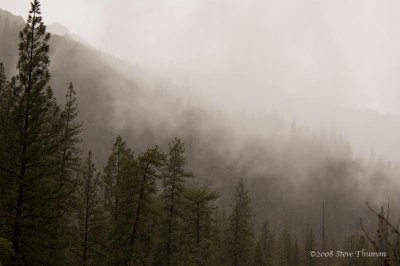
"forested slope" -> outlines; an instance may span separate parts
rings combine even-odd
[[[335,241],[341,245],[347,237],[360,234],[359,217],[363,217],[367,229],[373,230],[378,221],[365,205],[367,201],[375,206],[386,205],[390,201],[392,216],[396,217],[398,206],[398,191],[396,179],[396,168],[389,163],[373,156],[356,156],[345,138],[333,129],[310,130],[305,126],[283,120],[273,114],[238,117],[212,110],[204,102],[193,103],[183,90],[175,88],[173,84],[136,66],[132,66],[70,38],[54,35],[50,39],[51,79],[50,84],[58,100],[62,103],[70,81],[76,90],[79,109],[78,120],[83,122],[81,137],[83,141],[81,147],[85,152],[91,149],[98,171],[106,165],[110,150],[117,136],[121,135],[135,154],[139,154],[148,148],[158,144],[163,151],[168,149],[167,143],[176,136],[185,143],[188,167],[198,178],[187,181],[201,185],[206,184],[220,194],[216,202],[221,215],[230,208],[230,199],[237,183],[242,177],[247,185],[255,215],[253,220],[258,231],[265,219],[269,221],[272,229],[279,235],[286,225],[298,241],[305,242],[309,226],[315,229],[317,245],[322,246],[322,230],[329,245]],[[14,75],[18,54],[18,33],[24,25],[23,20],[0,10],[0,62],[4,63],[7,77]],[[236,194],[244,193],[238,185]],[[324,227],[322,223],[323,206],[324,206]],[[264,125],[256,129],[252,128],[258,124]]]

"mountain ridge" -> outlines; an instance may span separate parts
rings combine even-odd
[[[149,147],[159,145],[164,149],[172,137],[176,136],[185,141],[189,167],[199,177],[196,182],[209,184],[223,195],[231,194],[235,181],[244,177],[253,192],[254,204],[259,215],[256,224],[267,218],[278,216],[282,223],[286,220],[292,223],[310,224],[315,223],[317,203],[325,196],[327,206],[337,200],[337,210],[332,210],[331,216],[337,216],[338,222],[348,221],[346,224],[341,224],[330,232],[342,235],[358,229],[358,217],[367,215],[368,211],[364,205],[367,199],[381,203],[387,193],[396,191],[395,187],[381,187],[374,192],[372,182],[379,179],[385,180],[391,177],[393,169],[373,162],[363,162],[356,159],[345,142],[334,134],[314,134],[300,125],[291,127],[271,113],[252,120],[247,116],[240,120],[220,112],[212,112],[202,104],[187,103],[185,95],[173,85],[142,69],[125,63],[118,64],[119,60],[73,39],[53,34],[50,43],[50,51],[52,80],[50,84],[61,103],[70,81],[76,88],[80,110],[79,119],[84,121],[82,137],[83,141],[82,149],[92,151],[97,160],[100,169],[104,164],[111,146],[116,136],[121,135],[137,154]],[[17,53],[18,32],[22,25],[16,23],[0,29],[0,60],[5,63],[8,76],[15,72]],[[230,204],[224,196],[219,200],[224,204]],[[263,124],[260,128],[252,129],[252,125]],[[303,200],[294,201],[296,195]],[[300,216],[299,209],[305,211]],[[285,214],[283,210],[293,210]],[[364,175],[364,182],[359,180]]]

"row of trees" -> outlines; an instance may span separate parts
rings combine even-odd
[[[221,258],[215,251],[220,243],[215,206],[217,194],[206,187],[190,185],[187,180],[194,176],[185,169],[184,145],[178,138],[169,143],[169,150],[166,155],[157,147],[151,148],[136,156],[121,138],[117,138],[103,172],[96,172],[91,151],[82,161],[79,146],[82,124],[77,119],[78,113],[76,93],[71,83],[67,90],[65,104],[59,105],[48,85],[50,77],[49,67],[50,61],[48,54],[50,37],[42,20],[39,1],[35,0],[32,4],[26,25],[20,34],[18,69],[18,74],[7,81],[2,64],[0,71],[0,250],[2,264],[10,265],[214,265]],[[241,230],[242,226],[249,226],[250,212],[249,200],[244,184],[240,181],[234,204],[232,216],[226,230],[230,237],[225,249],[236,266],[242,264],[248,247],[241,238],[247,239],[250,230]]]

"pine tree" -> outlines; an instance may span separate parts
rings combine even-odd
[[[164,207],[165,217],[163,224],[163,234],[164,238],[161,244],[164,251],[159,257],[167,266],[175,265],[176,255],[178,243],[177,237],[180,225],[180,217],[182,214],[181,206],[182,202],[182,197],[184,192],[186,179],[192,177],[192,173],[185,171],[184,167],[186,159],[184,155],[184,144],[179,139],[175,138],[169,145],[169,153],[166,160],[163,176],[163,191],[162,198]]]
[[[80,151],[77,146],[80,142],[79,135],[81,131],[82,123],[77,121],[78,111],[76,93],[73,87],[72,83],[69,84],[65,98],[65,103],[61,111],[60,118],[60,126],[63,128],[59,138],[59,151],[57,156],[58,170],[58,176],[57,176],[59,184],[63,188],[60,192],[59,196],[61,200],[58,207],[64,212],[57,223],[62,224],[65,229],[65,244],[68,245],[75,240],[70,238],[70,236],[74,235],[75,227],[75,221],[73,220],[75,209],[77,206],[76,199],[77,201],[76,195],[74,192],[79,185],[76,176],[78,176],[80,160]],[[67,257],[72,257],[70,253]]]
[[[19,57],[17,65],[18,75],[13,78],[9,86],[7,106],[1,105],[1,116],[7,122],[0,126],[2,145],[0,157],[0,175],[2,179],[2,213],[6,214],[3,221],[2,236],[11,241],[15,255],[10,265],[42,264],[47,265],[64,265],[64,251],[67,247],[63,238],[64,228],[58,222],[64,211],[58,207],[62,199],[63,186],[58,182],[57,175],[59,167],[58,155],[59,151],[59,140],[63,130],[61,119],[61,111],[53,96],[51,88],[47,86],[50,78],[50,74],[48,69],[50,61],[48,56],[50,35],[46,32],[46,28],[42,21],[39,0],[34,0],[31,4],[31,8],[25,28],[20,32]]]
[[[214,206],[213,202],[217,199],[217,194],[206,187],[202,186],[203,187],[193,187],[187,188],[184,194],[184,204],[183,206],[185,214],[182,220],[182,232],[180,238],[182,242],[181,252],[179,261],[181,261],[183,265],[212,265],[216,259],[212,253],[214,253],[216,248],[216,229],[213,215],[214,213]]]
[[[291,265],[291,261],[292,253],[291,254],[292,248],[291,235],[287,224],[285,224],[285,225],[282,232],[281,241],[282,248],[281,252],[282,260],[282,265],[286,265],[289,266]]]
[[[221,265],[221,263],[224,263],[225,253],[226,255],[225,238],[225,234],[227,223],[227,218],[225,204],[220,204],[219,206],[217,205],[215,209],[215,245],[214,252],[213,257],[214,255],[214,261],[215,261],[213,265]]]
[[[268,221],[265,221],[262,226],[260,238],[259,240],[263,258],[264,263],[268,266],[272,265],[274,256],[275,246],[275,237],[273,231],[270,230]]]
[[[107,225],[104,245],[106,249],[105,252],[111,252],[112,256],[108,256],[107,259],[111,265],[122,265],[126,262],[127,254],[127,244],[129,241],[129,227],[126,213],[128,212],[132,213],[132,210],[128,208],[129,202],[129,194],[132,192],[127,189],[133,181],[131,180],[133,175],[134,169],[136,162],[132,151],[126,147],[126,144],[119,135],[114,144],[102,177],[103,193],[103,206],[105,214],[107,217]]]
[[[241,178],[236,188],[236,192],[232,200],[232,210],[228,219],[228,223],[226,231],[226,236],[227,240],[226,247],[227,247],[226,258],[227,264],[235,266],[244,265],[250,265],[253,258],[252,254],[253,246],[253,227],[251,222],[253,215],[253,211],[250,204],[250,199],[248,190],[245,187],[243,180]]]
[[[73,183],[72,177],[72,173],[76,168],[79,163],[79,156],[80,150],[76,147],[80,142],[79,135],[81,131],[82,127],[82,122],[77,122],[78,110],[76,94],[72,83],[70,83],[68,87],[67,92],[65,98],[66,99],[64,107],[61,113],[61,120],[63,131],[59,143],[60,143],[59,164],[60,167],[59,172],[60,172],[59,176],[60,182]]]
[[[89,152],[85,162],[82,176],[80,180],[76,195],[77,227],[76,229],[78,241],[78,246],[75,247],[78,259],[76,264],[79,264],[83,266],[90,265],[94,265],[94,261],[96,261],[96,252],[98,252],[101,241],[101,228],[103,224],[103,218],[101,210],[100,192],[99,189],[100,178],[96,174],[96,170],[93,161],[91,152]]]
[[[6,80],[5,70],[4,72],[4,67],[3,63],[0,63],[0,95],[2,95],[2,93],[5,87],[7,79]]]
[[[134,178],[131,183],[131,188],[127,187],[131,193],[126,194],[126,196],[132,195],[133,197],[126,206],[128,213],[126,221],[128,225],[129,233],[129,240],[127,244],[128,252],[128,256],[126,261],[126,265],[149,264],[148,262],[151,258],[150,253],[152,250],[154,236],[150,233],[154,227],[158,216],[155,199],[157,191],[157,180],[160,179],[161,171],[165,158],[164,154],[160,152],[157,146],[156,147],[148,150],[138,156]]]
[[[6,77],[4,72],[4,68],[2,63],[0,63],[0,126],[0,156],[7,156],[7,149],[8,137],[10,137],[9,131],[10,127],[8,126],[10,123],[10,115],[11,97],[10,93],[11,91],[9,86],[6,86]],[[7,174],[0,169],[0,202],[1,210],[5,210],[5,206],[1,206],[6,202],[5,194],[7,185]],[[6,214],[4,213],[0,216],[0,220]],[[6,239],[3,241],[7,241]]]
[[[133,153],[130,149],[126,147],[126,143],[122,139],[120,136],[118,136],[112,148],[112,151],[108,159],[107,165],[104,169],[104,176],[103,174],[105,204],[106,210],[112,219],[118,220],[119,212],[121,211],[120,200],[120,191],[126,181],[128,174],[129,170],[127,169],[128,163],[133,157]]]

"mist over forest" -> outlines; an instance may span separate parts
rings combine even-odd
[[[121,9],[112,8],[102,0],[93,10],[102,14],[100,7],[107,9],[115,24],[100,24],[90,34],[89,27],[98,20],[91,17],[78,33],[73,32],[88,4],[76,4],[77,21],[65,26],[56,19],[68,21],[54,3],[33,1],[31,9],[42,8],[43,26],[41,20],[26,20],[29,2],[25,0],[21,14],[19,4],[0,0],[0,93],[1,145],[0,152],[1,204],[0,217],[0,263],[7,265],[321,265],[400,265],[399,198],[398,162],[400,155],[396,140],[400,132],[400,113],[397,87],[395,42],[393,25],[381,33],[373,22],[387,15],[381,26],[395,22],[394,1],[379,5],[370,1],[340,1],[330,4],[307,1],[303,5],[289,1],[256,1],[248,5],[238,1],[138,2],[134,4],[117,1]],[[338,251],[354,252],[363,249],[373,252],[384,252],[385,256],[345,258],[327,255],[322,258],[310,256],[311,251]],[[100,44],[102,34],[109,34],[106,42]],[[136,17],[129,22],[124,21],[131,15]]]

